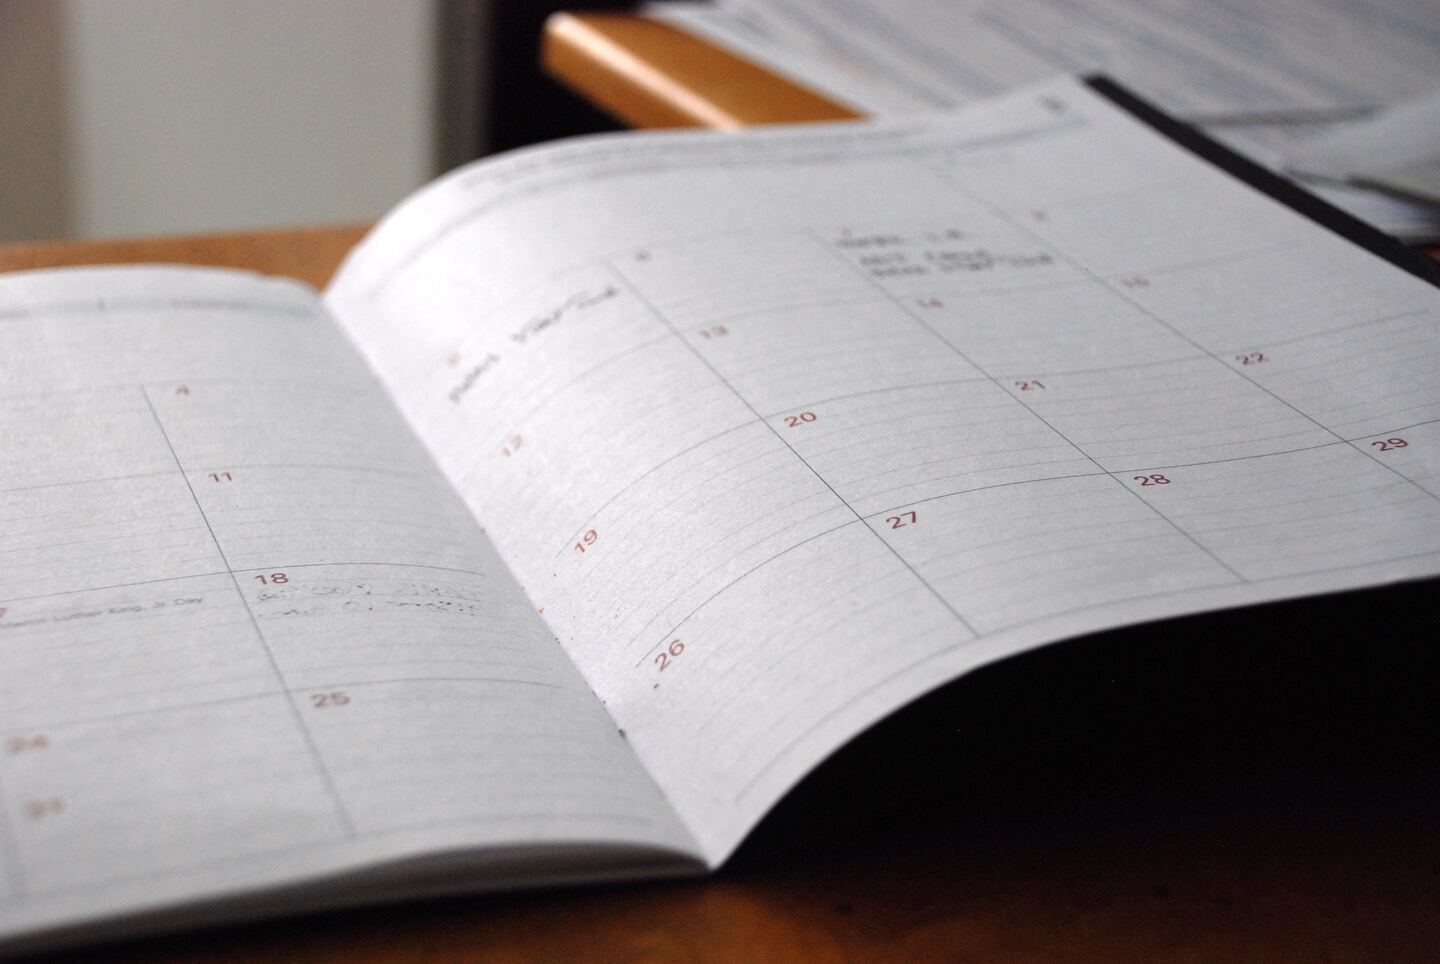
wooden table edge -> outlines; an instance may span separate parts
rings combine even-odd
[[[864,115],[675,26],[640,14],[559,13],[547,19],[541,41],[541,63],[550,74],[633,128],[699,127],[728,130],[754,125],[858,119]]]
[[[293,278],[319,288],[327,282],[346,255],[370,228],[364,224],[341,225],[243,232],[97,240],[22,242],[0,246],[0,273],[71,266],[158,263],[230,268]]]

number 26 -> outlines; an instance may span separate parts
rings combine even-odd
[[[685,648],[684,644],[681,640],[677,639],[671,642],[666,649],[657,654],[654,660],[660,671],[665,670],[675,658],[682,654]]]

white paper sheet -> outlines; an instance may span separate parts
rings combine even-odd
[[[685,134],[610,137],[526,152],[454,174],[400,207],[350,259],[328,299],[714,862],[801,776],[848,737],[915,696],[985,661],[1078,633],[1161,616],[1432,574],[1440,567],[1440,291],[1324,230],[1163,140],[1073,81],[1058,81],[953,115],[865,126],[830,125],[729,136]]]
[[[344,898],[346,876],[416,857],[573,852],[606,844],[610,863],[644,851],[692,850],[670,810],[456,496],[311,291],[298,284],[195,269],[126,268],[21,274],[0,281],[0,665],[0,936],[328,880],[329,903]],[[451,884],[479,883],[457,865]]]
[[[1201,125],[1241,148],[1281,139],[1293,144],[1315,137],[1319,126],[1342,127],[1387,105],[1422,95],[1440,83],[1440,17],[1426,0],[1391,0],[1359,6],[1338,0],[1285,0],[1279,3],[1103,0],[729,0],[719,3],[653,3],[646,12],[739,52],[774,71],[874,116],[898,116],[960,105],[1058,74],[1105,72],[1173,114]],[[1359,189],[1318,188],[1326,199],[1395,236],[1415,242],[1440,238],[1440,217],[1434,210]],[[1246,126],[1243,137],[1227,136],[1238,122]]]

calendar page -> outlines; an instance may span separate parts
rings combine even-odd
[[[527,151],[458,171],[405,203],[353,254],[327,299],[713,863],[723,859],[776,799],[843,741],[907,701],[979,665],[1054,640],[1159,617],[1433,575],[1440,566],[1440,290],[1201,160],[1077,81],[1059,80],[947,116],[728,135],[680,133],[610,137]]]
[[[0,803],[0,936],[207,901],[209,916],[235,914],[220,902],[290,887],[290,898],[263,903],[270,910],[423,889],[590,876],[680,864],[695,846],[467,511],[312,291],[294,283],[196,269],[125,268],[31,273],[0,279]]]
[[[1440,290],[1387,258],[1385,245],[1330,230],[1236,178],[1223,152],[1155,128],[1078,81],[1059,80],[950,115],[748,133],[619,135],[526,150],[461,169],[403,203],[352,255],[324,300],[300,285],[229,272],[149,267],[22,273],[0,283],[0,940],[258,913],[440,890],[685,872],[720,863],[778,798],[851,736],[923,693],[995,659],[1087,632],[1187,613],[1431,576],[1440,571]]]

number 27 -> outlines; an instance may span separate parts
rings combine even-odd
[[[908,526],[917,522],[917,511],[910,511],[894,516],[887,517],[886,521],[891,529],[896,529]]]

